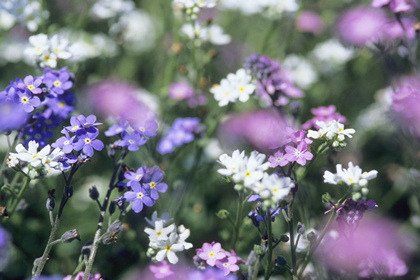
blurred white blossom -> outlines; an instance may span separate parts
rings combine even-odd
[[[95,3],[92,7],[90,13],[93,17],[101,19],[107,19],[118,16],[118,15],[122,14],[127,13],[135,9],[135,5],[132,1],[118,0],[99,0],[95,2]]]
[[[309,88],[312,84],[318,80],[318,75],[313,66],[309,61],[302,57],[295,55],[290,55],[282,62],[282,70],[286,71],[291,81],[293,82],[303,89]]]
[[[352,49],[344,47],[338,40],[334,39],[329,40],[324,42],[317,45],[312,52],[311,55],[317,63],[319,67],[319,69],[325,72],[334,71],[340,68],[341,66],[354,57],[355,51]]]

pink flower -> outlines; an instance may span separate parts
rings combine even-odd
[[[239,266],[237,264],[237,258],[232,256],[228,257],[226,257],[220,260],[216,261],[216,266],[224,271],[224,274],[225,276],[229,274],[230,272],[234,272],[239,270]]]
[[[184,82],[180,82],[174,83],[169,86],[169,97],[174,100],[178,100],[178,101],[190,98],[194,95],[194,90],[188,83]]]
[[[296,21],[296,26],[298,30],[305,32],[316,34],[320,34],[324,29],[324,24],[320,16],[316,13],[312,11],[302,11],[298,17]]]
[[[415,2],[412,0],[373,0],[372,3],[372,7],[383,7],[389,5],[389,8],[395,13],[403,12],[407,12],[415,9]]]
[[[388,22],[387,16],[383,10],[362,6],[349,9],[339,16],[336,27],[341,37],[345,42],[358,46],[363,46],[370,42],[381,40],[383,36],[384,25]]]
[[[279,149],[274,155],[270,156],[269,156],[268,160],[271,164],[270,163],[270,167],[275,168],[273,167],[282,166],[280,167],[286,166],[289,162],[285,157],[284,153],[282,153]]]
[[[327,106],[329,107],[322,106],[315,108],[311,108],[311,112],[315,117],[302,124],[302,129],[308,129],[313,128],[318,129],[322,128],[315,123],[318,121],[322,121],[326,123],[333,120],[339,121],[341,123],[346,123],[346,118],[337,112],[336,111],[336,107],[333,105]]]
[[[100,274],[98,273],[97,272],[94,276],[90,275],[89,274],[88,280],[98,280],[102,279]],[[82,271],[78,273],[74,279],[77,280],[82,280],[84,276],[84,271],[83,273]],[[64,276],[63,280],[68,280],[72,279],[72,275],[69,275],[65,277]]]
[[[156,265],[150,265],[149,267],[150,271],[154,274],[154,277],[158,279],[162,279],[167,277],[173,275],[174,273],[171,269],[168,263],[164,260]]]
[[[211,244],[207,243],[203,244],[202,248],[198,249],[197,250],[197,254],[201,259],[206,261],[206,263],[210,266],[215,266],[216,262],[217,261],[222,259],[226,257],[226,253],[222,250],[221,245],[222,244],[218,243],[212,242]]]
[[[296,148],[289,145],[288,144],[285,148],[286,153],[285,157],[288,161],[292,162],[296,161],[299,165],[303,166],[305,165],[307,160],[312,160],[313,156],[313,154],[308,151],[307,152],[308,145],[304,142],[300,142],[297,146]]]

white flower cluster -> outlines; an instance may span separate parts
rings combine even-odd
[[[324,72],[329,72],[333,73],[339,69],[344,64],[355,56],[355,51],[342,45],[337,39],[333,39],[326,41],[316,45],[314,49],[311,53],[311,55],[317,64],[318,68]]]
[[[0,3],[0,28],[8,29],[12,27],[16,22],[23,23],[30,32],[34,32],[38,30],[39,26],[43,20],[47,19],[49,15],[48,11],[41,9],[41,5],[40,1],[16,0],[2,0]]]
[[[344,125],[337,121],[333,120],[329,122],[317,121],[316,120],[316,124],[321,128],[317,131],[309,130],[307,136],[314,139],[321,139],[329,141],[332,141],[332,146],[335,148],[343,147],[346,145],[344,141],[345,137],[352,138],[352,134],[356,133],[354,129],[344,129]]]
[[[296,0],[257,0],[259,1],[251,0],[221,0],[220,3],[221,7],[225,9],[233,9],[241,11],[244,14],[250,14],[261,13],[266,16],[278,16],[279,14],[296,12],[300,6]]]
[[[149,235],[149,244],[148,255],[153,257],[157,262],[163,261],[166,257],[170,263],[175,264],[179,261],[176,252],[180,252],[192,248],[192,244],[186,241],[190,234],[190,230],[185,228],[183,225],[177,226],[173,224],[166,213],[160,218],[156,217],[158,213],[154,212],[151,220],[146,219],[148,223],[153,227],[151,228],[145,228],[145,232]]]
[[[28,150],[21,144],[17,144],[16,149],[17,153],[10,153],[8,158],[7,163],[10,168],[16,168],[22,170],[26,174],[32,178],[37,178],[45,176],[50,170],[64,171],[64,167],[60,160],[66,155],[61,149],[57,148],[52,150],[50,145],[46,146],[39,151],[38,150],[39,144],[35,141],[30,141],[28,145]]]
[[[219,169],[218,173],[222,175],[231,176],[233,181],[237,184],[237,188],[242,185],[261,197],[267,207],[275,208],[277,203],[287,197],[291,189],[295,185],[289,177],[280,177],[275,174],[269,174],[263,171],[268,170],[270,163],[265,161],[266,156],[256,151],[252,151],[249,157],[245,156],[245,151],[239,152],[239,150],[235,150],[232,155],[222,154],[219,158],[218,162],[226,168]]]
[[[216,6],[217,2],[217,0],[173,0],[173,6],[175,9],[182,10],[192,19],[196,19],[198,14],[202,8],[212,8]]]
[[[101,19],[109,19],[124,13],[134,10],[135,6],[134,2],[133,2],[129,0],[128,1],[122,0],[97,0],[93,5],[90,11],[90,13],[93,17]]]
[[[224,45],[230,43],[231,39],[230,35],[225,34],[223,30],[220,26],[215,24],[211,24],[206,26],[202,24],[197,21],[195,21],[194,25],[189,23],[183,25],[180,30],[181,34],[186,35],[189,39],[193,40],[194,44],[198,46],[205,42],[208,42],[215,45]]]
[[[222,107],[226,105],[230,102],[235,103],[238,99],[242,102],[247,102],[251,94],[255,91],[256,87],[254,83],[250,74],[246,70],[241,68],[234,74],[232,73],[228,74],[226,78],[221,80],[220,84],[213,86],[209,91],[214,94],[214,98],[220,103],[218,105]]]
[[[327,183],[336,185],[339,184],[344,184],[348,186],[352,187],[353,196],[352,199],[354,200],[358,200],[366,196],[368,192],[367,185],[369,180],[376,178],[378,172],[376,170],[372,170],[368,172],[362,172],[362,170],[358,165],[354,166],[352,162],[348,162],[348,169],[343,169],[341,164],[337,164],[336,167],[337,173],[333,174],[333,173],[329,171],[325,171],[324,176],[324,182]]]
[[[41,34],[30,36],[29,39],[30,46],[25,49],[24,52],[28,59],[38,64],[42,67],[56,68],[58,60],[62,59],[65,60],[71,58],[72,54],[69,50],[69,41],[65,38],[57,34],[50,38],[45,34]]]

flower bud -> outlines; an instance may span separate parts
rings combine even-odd
[[[264,254],[264,249],[259,245],[254,245],[254,247],[253,251],[254,251],[256,255],[260,256]]]
[[[284,242],[285,243],[289,241],[289,237],[287,235],[283,234],[281,235],[279,240],[281,241],[279,242]]]
[[[108,209],[110,215],[112,215],[115,211],[115,209],[116,207],[114,202],[111,202]]]
[[[228,210],[224,209],[221,210],[216,213],[216,215],[221,219],[226,219],[230,214]]]
[[[87,242],[82,246],[81,251],[81,255],[88,256],[89,256],[92,248],[92,241],[89,241]]]
[[[316,234],[312,231],[307,234],[307,238],[311,243],[315,242],[317,238]]]
[[[89,190],[89,197],[93,200],[97,200],[99,197],[99,192],[96,187],[97,186],[92,186]]]
[[[282,256],[277,256],[274,262],[275,266],[279,268],[283,268],[288,267],[287,260]]]
[[[73,194],[73,187],[71,186],[66,186],[64,192],[65,196],[68,198],[70,198]]]
[[[69,243],[75,240],[76,239],[80,241],[80,235],[77,230],[78,229],[75,229],[67,231],[61,236],[61,241],[64,243]]]
[[[48,197],[50,198],[47,198],[46,206],[47,210],[51,212],[52,211],[54,210],[55,206],[55,199],[52,197]]]
[[[297,233],[303,235],[306,229],[305,225],[300,222],[298,222],[297,227]]]

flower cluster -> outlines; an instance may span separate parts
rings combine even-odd
[[[171,264],[175,264],[178,262],[178,258],[175,252],[180,252],[192,248],[192,244],[185,241],[190,236],[190,230],[185,228],[183,225],[177,226],[175,224],[171,223],[170,219],[162,217],[158,219],[156,211],[153,216],[151,221],[147,220],[152,227],[152,228],[146,227],[145,231],[149,236],[149,244],[148,255],[158,262],[162,261],[167,258]]]
[[[231,273],[239,270],[238,264],[246,264],[240,257],[239,258],[233,250],[227,251],[222,248],[220,243],[214,241],[211,243],[203,243],[202,248],[196,249],[197,254],[194,258],[195,263],[199,266],[199,268],[204,270],[205,266],[216,267],[223,270],[225,276]]]
[[[251,56],[245,59],[244,68],[248,70],[254,76],[257,81],[257,89],[256,93],[266,100],[270,104],[277,106],[284,106],[288,104],[291,98],[299,98],[304,96],[302,90],[295,86],[289,78],[286,72],[281,71],[280,66],[278,63],[272,61],[270,58],[256,54],[252,54]]]
[[[185,81],[181,81],[179,82],[173,83],[169,86],[169,90],[168,94],[169,98],[170,98],[177,101],[186,100],[189,107],[193,108],[199,106],[203,105],[207,103],[207,98],[194,90],[194,88],[186,82]]]
[[[177,118],[172,125],[168,130],[166,134],[160,141],[158,145],[157,149],[159,153],[164,154],[172,152],[175,148],[184,144],[192,142],[194,140],[195,136],[202,132],[203,128],[200,124],[200,120],[197,118]]]
[[[291,163],[295,162],[302,166],[305,166],[307,160],[313,160],[313,154],[309,150],[309,146],[313,141],[305,136],[307,131],[299,130],[290,134],[290,142],[286,145],[281,148],[273,155],[269,157],[270,167],[274,168],[278,166],[283,167]]]
[[[160,170],[158,166],[151,168],[144,166],[142,166],[135,171],[128,171],[124,173],[124,178],[129,181],[125,183],[120,182],[119,185],[128,187],[131,189],[124,193],[123,197],[117,199],[117,203],[132,202],[132,208],[134,212],[138,213],[142,211],[145,205],[149,207],[153,206],[159,197],[159,193],[163,193],[167,191],[168,187],[167,184],[162,182],[164,176],[164,172]]]
[[[69,49],[69,43],[67,39],[59,35],[54,35],[49,39],[47,34],[40,34],[31,36],[29,39],[30,46],[25,49],[25,55],[32,61],[41,67],[45,67],[56,68],[59,60],[65,60],[71,58],[72,54]]]
[[[417,8],[417,6],[416,1],[412,0],[372,0],[372,7],[376,7],[377,8],[382,7],[389,6],[392,12],[396,13],[405,12],[411,11]]]
[[[55,148],[61,148],[66,154],[70,154],[74,151],[83,151],[84,155],[88,157],[92,157],[94,153],[94,150],[101,151],[104,147],[103,142],[97,138],[99,134],[99,130],[96,126],[103,124],[101,123],[96,123],[96,115],[89,115],[87,118],[83,115],[76,116],[72,116],[70,120],[70,125],[61,130],[61,133],[65,135],[56,140],[57,141],[51,145]]]
[[[256,87],[253,82],[252,77],[247,70],[241,68],[234,74],[232,73],[228,74],[226,78],[222,79],[219,85],[214,85],[209,91],[214,94],[215,100],[219,102],[218,105],[222,107],[227,105],[229,103],[235,103],[238,99],[242,102],[247,102],[251,94],[255,91]]]
[[[173,4],[174,8],[182,10],[188,17],[192,19],[196,19],[199,12],[201,8],[212,8],[216,6],[216,4],[217,0],[173,0]]]
[[[77,274],[74,279],[72,275],[69,275],[63,278],[63,280],[72,280],[70,279],[78,280],[82,280],[84,277],[84,272],[82,271],[78,273]],[[103,279],[99,273],[95,273],[94,275],[89,275],[87,279],[90,280],[99,280]]]
[[[52,169],[60,171],[64,171],[65,167],[65,164],[63,164],[63,158],[65,154],[60,148],[52,149],[50,145],[46,146],[39,151],[38,152],[39,144],[34,141],[30,141],[28,145],[28,150],[21,144],[17,144],[16,149],[17,153],[10,153],[7,162],[9,167],[14,168],[26,174],[32,178],[42,178]]]
[[[354,129],[345,129],[343,124],[336,120],[333,120],[328,122],[318,121],[314,123],[321,128],[318,131],[308,130],[308,137],[315,139],[320,139],[326,141],[331,142],[333,148],[338,149],[342,148],[346,146],[346,142],[344,142],[346,137],[351,138],[355,131]]]
[[[187,23],[182,26],[180,32],[194,42],[195,46],[199,46],[203,43],[208,42],[214,45],[225,45],[230,43],[231,39],[229,35],[225,34],[223,30],[220,26],[216,24],[200,23],[199,21],[195,21],[194,24]]]
[[[30,32],[34,32],[38,30],[39,26],[43,20],[48,19],[50,13],[46,10],[43,11],[41,1],[37,0],[32,1],[26,0],[16,0],[14,1],[3,1],[0,4],[0,15],[3,11],[3,16],[5,17],[5,21],[10,23],[6,24],[10,27],[16,23],[23,23]]]
[[[304,129],[308,129],[313,128],[318,129],[322,128],[315,122],[319,121],[321,122],[328,123],[331,121],[335,120],[343,124],[347,122],[345,117],[340,114],[341,113],[336,112],[336,107],[333,105],[332,105],[325,107],[326,106],[322,106],[315,108],[311,108],[311,112],[314,116],[313,118],[307,121],[303,124],[300,126]]]
[[[351,228],[351,230],[355,230],[357,227],[360,221],[363,217],[364,212],[368,211],[373,211],[372,209],[379,206],[372,200],[367,201],[365,200],[360,200],[356,201],[352,199],[347,199],[339,208],[337,211],[338,213],[337,222],[340,228],[341,228],[340,232],[345,232],[345,228]]]
[[[219,158],[219,163],[225,166],[225,168],[217,170],[220,175],[231,176],[236,185],[236,189],[241,189],[242,185],[246,188],[252,191],[259,196],[259,199],[264,199],[264,206],[275,208],[278,202],[286,198],[294,184],[289,177],[281,177],[276,174],[269,174],[263,171],[268,169],[271,163],[265,161],[266,156],[256,151],[251,152],[249,157],[245,156],[245,151],[235,150],[230,157],[226,154],[222,154]]]
[[[47,145],[47,139],[51,139],[53,135],[51,130],[57,128],[62,121],[67,118],[74,109],[75,99],[73,94],[69,91],[73,85],[70,73],[64,68],[58,71],[52,70],[45,68],[43,75],[38,77],[26,76],[23,80],[19,78],[10,82],[10,85],[0,92],[0,114],[1,118],[0,123],[0,132],[5,132],[13,130],[21,130],[21,137],[26,139],[26,145],[29,141],[34,140],[41,146]]]
[[[362,172],[362,170],[358,165],[354,166],[352,162],[348,162],[348,169],[343,169],[341,164],[337,164],[336,167],[337,173],[333,174],[333,173],[327,170],[324,174],[324,182],[335,185],[342,184],[346,185],[352,188],[352,199],[356,201],[366,196],[368,192],[367,185],[369,180],[376,178],[378,172],[376,170],[372,170],[368,172]]]
[[[149,112],[144,120],[135,120],[127,121],[123,119],[120,120],[119,124],[112,125],[106,132],[105,130],[105,135],[109,137],[112,136],[117,135],[121,138],[112,144],[115,147],[126,147],[130,151],[134,151],[138,150],[140,146],[144,145],[148,140],[149,136],[150,137],[156,136],[156,131],[158,127],[158,123],[156,122],[155,117],[153,113]]]

